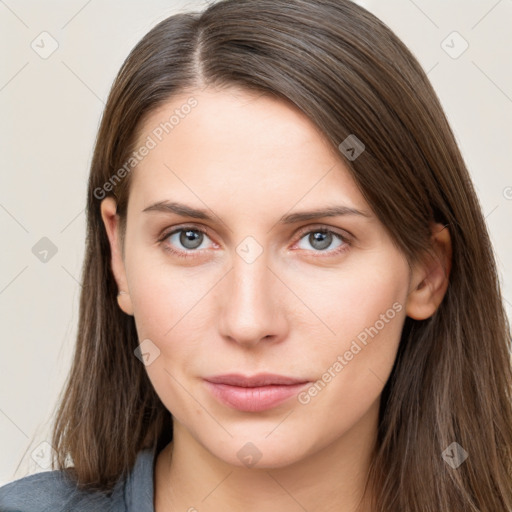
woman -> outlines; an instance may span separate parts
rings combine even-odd
[[[419,64],[389,28],[364,9],[346,0],[223,0],[201,13],[168,17],[147,34],[127,58],[113,86],[98,134],[89,180],[87,241],[77,345],[71,372],[56,419],[52,445],[57,453],[57,470],[20,479],[0,489],[1,510],[87,510],[188,511],[249,510],[369,512],[512,511],[512,425],[510,337],[488,234],[470,178],[438,99]]]

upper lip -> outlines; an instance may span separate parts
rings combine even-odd
[[[244,387],[254,387],[274,385],[291,385],[308,382],[307,380],[303,379],[295,378],[277,374],[263,373],[251,376],[247,376],[240,374],[227,374],[215,376],[207,377],[204,379],[212,383],[224,384],[233,386]]]

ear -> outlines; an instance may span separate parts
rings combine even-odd
[[[117,214],[117,205],[114,197],[108,197],[102,200],[101,207],[101,213],[108,237],[111,251],[111,267],[118,287],[119,293],[117,297],[119,306],[126,314],[133,315],[133,309],[128,286],[124,261],[122,253],[122,244],[120,235],[119,218]]]
[[[419,262],[415,266],[412,271],[411,286],[406,306],[406,315],[417,320],[423,320],[432,316],[444,298],[449,282],[449,277],[452,261],[452,247],[450,233],[448,227],[438,223],[431,223],[431,238],[434,255],[427,255]]]

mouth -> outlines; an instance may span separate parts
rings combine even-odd
[[[215,398],[225,405],[238,410],[248,412],[257,412],[267,410],[277,406],[299,393],[301,389],[310,383],[309,381],[285,376],[267,373],[250,376],[246,376],[239,374],[231,374],[208,377],[204,378],[206,387]]]

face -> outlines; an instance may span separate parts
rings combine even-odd
[[[240,467],[245,451],[260,454],[259,466],[276,467],[301,460],[344,438],[375,408],[393,365],[405,316],[411,278],[409,265],[363,198],[344,163],[311,122],[297,110],[282,101],[234,90],[204,91],[178,96],[147,118],[139,135],[140,147],[151,138],[156,143],[133,171],[127,218],[124,259],[114,253],[113,264],[119,288],[129,293],[122,300],[123,309],[134,316],[140,342],[145,344],[148,376],[161,400],[174,417],[175,426],[186,430],[194,440],[217,458]],[[209,383],[205,379],[231,374],[250,377],[265,373],[293,378],[298,384],[276,385],[257,390]],[[157,131],[178,109],[182,114],[170,132]],[[305,216],[301,213],[338,208],[337,215],[318,214]],[[195,108],[181,109],[193,96]],[[180,210],[161,205],[180,204]],[[186,209],[203,210],[202,216]]]

